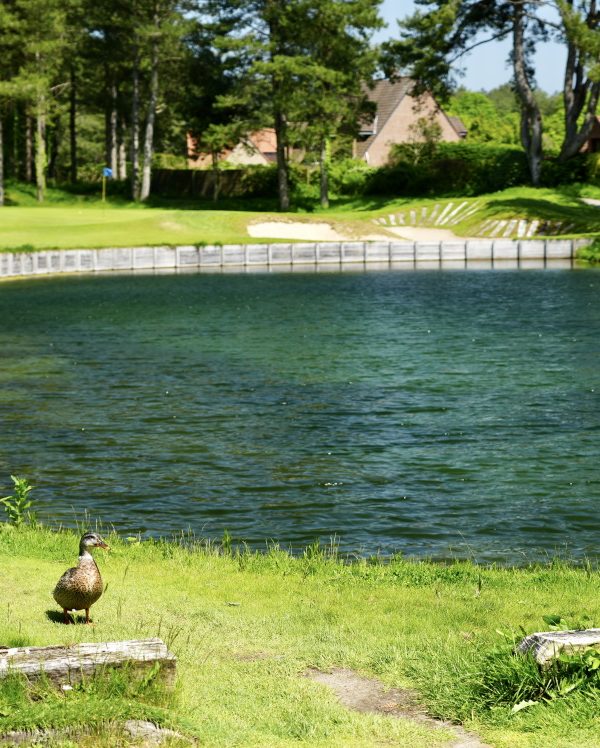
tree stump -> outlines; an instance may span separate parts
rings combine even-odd
[[[168,651],[164,642],[156,637],[151,639],[95,643],[85,643],[62,646],[0,648],[0,679],[14,673],[23,675],[29,680],[36,680],[43,675],[58,687],[71,686],[109,669],[127,668],[132,679],[142,679],[152,674],[153,669],[166,687],[171,688],[174,684],[176,668],[176,657]]]
[[[541,632],[533,633],[525,637],[517,647],[517,651],[524,654],[531,653],[541,667],[546,669],[561,653],[570,654],[581,653],[589,649],[600,649],[600,628],[593,629]]]

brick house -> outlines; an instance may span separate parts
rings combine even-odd
[[[392,146],[398,143],[422,140],[419,130],[419,120],[424,119],[439,126],[442,141],[457,142],[466,137],[467,131],[458,117],[448,116],[439,106],[431,94],[426,92],[417,97],[411,95],[413,80],[403,77],[393,81],[387,79],[377,80],[368,93],[369,100],[376,104],[375,117],[362,123],[359,138],[353,143],[353,156],[366,161],[372,166],[377,167],[387,164]]]

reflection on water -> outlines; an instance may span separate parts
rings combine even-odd
[[[318,272],[119,275],[23,281],[1,285],[0,477],[6,491],[10,472],[25,475],[34,483],[44,516],[71,526],[86,513],[123,531],[165,535],[188,526],[202,536],[220,537],[225,528],[257,547],[272,539],[295,548],[336,534],[344,550],[368,553],[400,550],[411,555],[509,561],[544,557],[562,549],[575,556],[597,556],[599,480],[597,468],[600,314],[598,273],[591,270],[471,270],[452,271],[418,267],[416,272]]]

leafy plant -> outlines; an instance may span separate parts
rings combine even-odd
[[[33,502],[29,495],[33,488],[27,479],[11,475],[11,478],[14,484],[14,494],[0,498],[0,503],[2,503],[7,514],[9,523],[17,527],[25,523],[31,524],[35,524],[36,520],[35,512],[31,510]]]
[[[515,652],[516,637],[497,631],[507,640],[507,644],[495,649],[484,660],[484,664],[478,684],[479,695],[488,706],[511,705],[514,713],[539,703],[549,702],[564,697],[573,692],[584,690],[597,693],[600,683],[600,652],[594,649],[589,649],[583,652],[570,654],[563,653],[546,668],[541,668],[530,654],[524,656]],[[550,630],[558,631],[585,628],[583,620],[571,625],[561,615],[543,615],[543,620]],[[584,615],[584,621],[590,621]]]

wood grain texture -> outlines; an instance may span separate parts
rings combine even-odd
[[[21,673],[30,680],[35,680],[44,674],[57,686],[74,685],[107,669],[128,667],[132,678],[144,678],[153,668],[157,668],[157,676],[169,688],[174,685],[176,670],[176,658],[168,649],[163,641],[157,638],[150,639],[95,643],[85,643],[63,646],[0,648],[0,679],[11,673]]]

